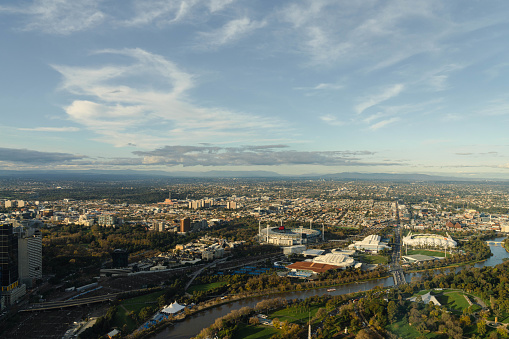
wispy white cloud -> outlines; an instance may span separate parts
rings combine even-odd
[[[187,91],[195,86],[194,77],[178,68],[175,64],[159,55],[153,54],[140,49],[125,49],[121,50],[104,50],[97,53],[123,55],[132,59],[133,63],[116,66],[96,67],[87,68],[56,65],[52,66],[64,77],[59,89],[70,93],[74,100],[64,109],[71,120],[99,134],[98,140],[120,146],[124,146],[130,143],[142,147],[154,147],[171,142],[193,141],[194,142],[207,141],[213,138],[219,138],[224,141],[233,140],[250,140],[262,137],[268,131],[278,128],[288,129],[282,121],[272,118],[230,111],[226,109],[200,107],[192,104],[187,96]],[[158,89],[153,88],[152,83],[159,83]]]
[[[429,140],[425,140],[421,143],[424,145],[428,145],[441,144],[451,143],[453,141],[449,139],[427,139]]]
[[[394,118],[387,119],[376,123],[370,126],[369,129],[373,130],[377,130],[388,125],[398,121],[401,119],[397,117],[392,117]]]
[[[22,30],[31,31],[40,31],[45,33],[54,34],[67,35],[72,33],[89,29],[102,23],[106,19],[107,15],[99,9],[100,0],[75,1],[71,0],[36,0],[27,6],[19,4],[15,6],[4,6],[0,7],[0,13],[5,12],[24,16],[27,20]]]
[[[490,151],[486,152],[459,152],[453,153],[456,155],[465,156],[484,157],[499,157],[501,156],[499,152],[495,151]]]
[[[457,114],[449,113],[448,113],[440,117],[441,121],[446,122],[452,122],[459,121],[463,119],[463,117]]]
[[[262,28],[267,24],[266,21],[254,21],[247,17],[243,17],[243,18],[232,20],[227,23],[222,27],[212,31],[200,33],[199,42],[199,47],[216,47],[231,43],[237,40],[255,30]]]
[[[492,100],[485,108],[478,111],[478,114],[486,116],[493,116],[508,115],[509,113],[509,102],[508,100],[504,98],[499,98],[501,99]]]
[[[175,23],[181,21],[190,15],[192,10],[200,2],[197,0],[189,0],[185,1],[181,0],[135,0],[133,8],[134,13],[132,17],[126,20],[120,21],[119,24],[126,26],[144,26],[150,24],[155,24],[160,26]]]
[[[505,24],[507,15],[504,10],[488,15],[472,15],[468,12],[458,13],[456,6],[462,6],[457,3],[446,3],[436,0],[418,2],[397,0],[385,1],[350,1],[309,0],[296,2],[283,6],[279,12],[279,19],[282,24],[288,24],[292,27],[286,39],[294,45],[293,51],[298,51],[310,58],[311,64],[334,68],[339,63],[343,64],[360,65],[365,73],[382,70],[405,62],[412,63],[412,58],[433,57],[451,55],[457,51],[459,46],[469,34],[500,24]],[[440,74],[430,79],[438,89],[445,86],[446,75]]]
[[[364,98],[363,98],[359,104],[355,106],[355,110],[357,114],[361,114],[367,109],[377,105],[398,95],[404,90],[405,86],[402,84],[397,84],[386,89],[380,93]]]
[[[346,86],[340,84],[332,83],[321,83],[312,88],[312,89],[317,90],[337,90],[342,89]]]
[[[345,122],[340,120],[335,116],[330,114],[328,114],[320,117],[320,119],[330,125],[337,126],[341,126],[345,124]]]
[[[315,86],[307,87],[296,87],[295,89],[299,90],[314,91],[336,91],[345,88],[345,85],[336,83],[327,83],[323,82]]]
[[[380,3],[376,1],[351,2],[342,2],[323,0],[315,0],[290,4],[281,10],[281,18],[293,26],[297,43],[303,52],[310,55],[314,63],[329,65],[333,64],[339,60],[348,61],[355,61],[360,58],[369,61],[367,69],[373,70],[389,66],[406,59],[425,50],[432,48],[432,42],[428,42],[427,38],[433,42],[433,34],[415,42],[415,36],[405,30],[410,18],[431,22],[439,21],[433,15],[433,2],[407,4],[402,1],[391,1]]]
[[[79,128],[75,127],[38,127],[34,128],[18,128],[18,130],[27,131],[32,131],[39,132],[37,131],[44,132],[75,132],[80,130]]]
[[[384,116],[384,114],[380,112],[378,112],[369,116],[362,120],[367,124],[370,124],[371,122],[380,118]]]
[[[234,2],[236,0],[210,0],[209,6],[210,10],[212,13],[220,11],[226,7]]]
[[[5,6],[0,5],[0,13],[22,16],[25,20],[22,30],[31,31],[36,30],[44,33],[65,35],[94,28],[102,24],[108,24],[110,28],[134,27],[139,28],[146,26],[153,25],[159,28],[172,24],[198,19],[207,22],[209,15],[220,12],[236,1],[233,0],[127,0],[122,3],[122,10],[118,10],[115,3],[107,0],[89,0],[85,1],[63,0],[35,0],[31,2]]]
[[[490,66],[485,72],[490,79],[493,79],[498,77],[505,73],[505,71],[508,67],[509,69],[509,63],[505,62]]]
[[[296,87],[294,88],[295,90],[304,91],[306,96],[310,96],[317,95],[325,93],[332,93],[332,92],[341,90],[345,89],[345,85],[344,85],[340,83],[320,83],[314,86],[304,87]]]
[[[416,79],[410,82],[410,84],[416,87],[422,86],[426,90],[437,91],[443,91],[451,88],[449,81],[449,79],[454,72],[460,71],[467,66],[463,64],[458,64],[450,63],[452,64],[439,65],[441,66],[432,69],[426,70],[421,70],[422,75]],[[414,78],[416,73],[416,69],[410,69],[405,75],[410,79]]]

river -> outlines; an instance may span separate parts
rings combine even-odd
[[[175,323],[175,325],[152,337],[158,339],[187,339],[197,335],[202,329],[213,324],[216,319],[229,313],[233,310],[239,309],[246,306],[253,307],[259,302],[268,297],[257,297],[242,300],[216,307],[196,314],[188,317],[184,321]],[[336,291],[328,292],[326,288],[304,291],[297,291],[278,294],[273,296],[274,298],[279,297],[290,299],[294,299],[299,298],[304,299],[311,296],[324,294],[337,295],[345,294],[353,292],[366,291],[378,286],[388,287],[393,286],[394,282],[392,277],[377,280],[345,285],[336,287]],[[494,266],[501,263],[504,258],[509,258],[509,254],[501,245],[490,245],[493,256],[485,261],[475,264],[474,267]],[[410,282],[412,277],[420,276],[420,273],[411,273],[405,275],[405,279]],[[502,241],[504,237],[494,239],[494,241]]]

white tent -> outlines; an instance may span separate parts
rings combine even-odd
[[[431,295],[431,291],[421,296],[422,300],[423,303],[428,304],[431,302],[436,305],[439,306],[441,306],[440,302],[434,297],[436,296]],[[417,298],[418,297],[416,297],[409,298],[410,301],[415,302]]]
[[[161,313],[168,314],[175,314],[183,310],[186,307],[179,304],[176,301],[170,305],[165,306],[161,311]]]

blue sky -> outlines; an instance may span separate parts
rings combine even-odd
[[[353,172],[424,173],[474,177],[509,178],[509,138],[507,133],[509,110],[509,1],[343,1],[139,0],[37,0],[0,2],[0,115],[0,169],[129,169],[174,171],[241,170],[267,170],[285,174]]]

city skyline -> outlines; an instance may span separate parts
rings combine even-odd
[[[503,81],[509,71],[506,42],[509,31],[509,5],[503,2],[375,1],[358,2],[312,1],[251,2],[230,0],[186,1],[125,1],[120,8],[117,1],[93,0],[84,3],[62,0],[38,0],[0,4],[0,30],[3,46],[0,56],[0,102],[2,106],[0,169],[26,170],[41,169],[128,169],[173,171],[264,170],[288,175],[347,172],[378,173],[425,173],[460,177],[509,179],[509,143],[505,134],[509,105],[508,84]]]

